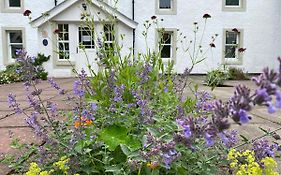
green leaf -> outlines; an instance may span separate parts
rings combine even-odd
[[[131,135],[128,135],[128,131],[126,127],[125,127],[114,125],[107,127],[102,130],[99,136],[99,140],[103,141],[108,147],[110,151],[114,151],[118,145],[123,144],[127,146],[132,149],[136,149],[140,147],[140,143],[136,138]]]

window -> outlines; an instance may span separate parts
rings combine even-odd
[[[166,29],[161,29],[157,30],[156,35],[156,49],[159,51],[159,55],[162,59],[165,64],[172,60],[175,61],[176,59],[176,43],[177,43],[176,39],[177,29],[169,28],[164,28]]]
[[[222,10],[225,11],[245,11],[246,9],[246,0],[223,0],[223,5]]]
[[[8,54],[9,58],[11,58],[15,59],[17,57],[16,52],[17,50],[22,49],[23,49],[23,38],[22,31],[20,30],[16,30],[14,31],[7,31],[8,45]]]
[[[1,49],[3,54],[3,61],[4,65],[8,65],[12,63],[14,63],[15,59],[17,56],[16,54],[17,50],[21,49],[25,49],[25,29],[20,27],[2,27],[2,46],[3,48]]]
[[[6,0],[7,4],[8,7],[13,8],[20,8],[21,6],[21,0]]]
[[[63,60],[64,59],[69,59],[69,25],[67,24],[58,24],[58,31],[59,29],[58,38],[58,47],[59,59]]]
[[[160,0],[159,7],[161,9],[171,9],[172,7],[171,0]]]
[[[95,48],[94,37],[94,31],[92,30],[88,27],[79,27],[79,44],[83,47],[87,49],[93,49]]]
[[[226,6],[228,6],[239,7],[241,3],[241,0],[226,0],[225,5]]]
[[[108,53],[108,51],[113,51],[114,49],[114,42],[115,38],[114,33],[115,32],[114,29],[114,25],[112,24],[105,24],[104,27],[104,41],[105,49]]]
[[[177,0],[156,0],[156,14],[163,15],[175,15],[177,12]]]
[[[233,29],[231,30],[225,30],[224,33],[224,45],[223,58],[225,63],[234,64],[241,63],[242,59],[242,55],[243,54],[239,53],[239,48],[242,48],[242,38],[243,30]]]
[[[22,13],[24,9],[23,6],[23,0],[1,0],[0,4],[1,10],[1,12],[16,13]]]
[[[165,59],[169,58],[168,59],[172,58],[172,32],[163,32],[161,40],[160,39],[159,49],[161,57],[161,58]]]

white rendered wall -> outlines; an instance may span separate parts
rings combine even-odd
[[[281,54],[280,45],[276,43],[277,39],[280,44],[280,14],[281,0],[248,0],[246,10],[245,12],[226,12],[222,11],[222,0],[208,0],[208,3],[204,0],[177,0],[177,15],[155,15],[160,19],[164,19],[164,21],[159,23],[160,27],[171,28],[176,28],[186,36],[191,39],[193,34],[192,30],[193,22],[198,22],[199,26],[203,27],[203,21],[202,16],[206,13],[210,14],[212,17],[208,22],[204,41],[206,41],[205,46],[208,46],[211,36],[216,33],[220,35],[215,42],[216,48],[209,52],[207,60],[199,65],[198,64],[194,70],[195,73],[204,73],[212,68],[216,67],[222,62],[222,37],[224,28],[239,28],[244,29],[244,46],[247,50],[243,57],[243,63],[242,67],[247,71],[253,73],[261,71],[264,66],[274,67],[276,64],[276,57]],[[143,47],[145,44],[142,34],[144,28],[142,24],[145,20],[149,20],[155,13],[155,4],[156,0],[150,0],[148,1],[136,1],[136,11],[135,18],[139,25],[136,31],[136,50],[142,52],[145,48]],[[175,67],[177,72],[181,73],[189,64],[190,66],[187,56],[179,47],[177,54],[177,62]],[[155,48],[155,34],[153,29],[147,39],[152,49]]]
[[[21,27],[25,28],[26,49],[30,55],[36,55],[38,51],[38,44],[37,29],[32,27],[29,23],[29,18],[22,15],[24,14],[20,13],[0,13],[0,27]],[[34,18],[38,17],[42,13],[54,7],[54,1],[52,0],[24,0],[24,10],[28,9],[32,11],[32,15],[31,13],[32,18]],[[5,67],[3,64],[3,51],[1,51],[0,54],[0,69],[4,69]],[[3,41],[2,40],[2,32],[1,30],[0,39],[0,49],[2,50],[3,46],[2,45]]]

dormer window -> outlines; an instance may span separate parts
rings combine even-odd
[[[245,11],[246,9],[246,0],[223,0],[223,4],[222,9],[224,11]]]
[[[175,15],[177,12],[177,0],[156,0],[156,14],[161,15]]]

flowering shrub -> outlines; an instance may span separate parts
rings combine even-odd
[[[16,63],[16,64],[7,65],[6,70],[0,72],[0,84],[9,84],[11,83],[24,81],[23,76],[21,72],[21,69],[20,64]],[[43,79],[41,80],[46,80],[48,75],[48,73],[44,70],[43,66],[42,66],[44,62],[48,61],[50,58],[50,56],[46,56],[42,54],[39,53],[37,56],[36,60],[34,56],[32,64],[37,69],[36,74],[36,78]]]
[[[281,86],[281,66],[279,73],[265,69],[263,74],[259,77],[254,79],[258,87],[254,94],[245,86],[237,86],[233,96],[228,102],[213,99],[211,95],[204,91],[200,91],[196,85],[189,88],[194,92],[194,96],[186,96],[184,91],[187,86],[187,79],[194,66],[204,60],[196,57],[202,52],[194,50],[191,67],[186,69],[183,75],[179,76],[172,74],[173,62],[164,66],[159,54],[147,48],[147,52],[134,59],[129,56],[120,57],[120,47],[114,41],[111,49],[104,49],[104,44],[99,38],[97,45],[100,66],[104,68],[97,73],[89,67],[91,75],[87,75],[85,69],[77,74],[77,79],[73,84],[73,92],[69,94],[52,79],[47,80],[61,95],[65,95],[73,107],[72,111],[65,113],[57,110],[57,104],[51,101],[43,102],[41,96],[42,90],[37,87],[40,82],[36,76],[38,70],[33,64],[35,59],[27,55],[26,51],[19,51],[17,62],[20,66],[25,82],[25,88],[29,105],[33,110],[29,113],[23,110],[13,94],[9,95],[8,100],[9,106],[17,112],[26,115],[28,124],[43,143],[35,145],[20,148],[30,150],[23,156],[25,161],[21,159],[11,160],[9,165],[15,172],[26,173],[52,173],[57,170],[63,174],[139,174],[217,174],[219,170],[228,166],[226,152],[238,143],[237,132],[229,129],[230,125],[229,119],[233,119],[236,123],[244,124],[250,121],[249,111],[256,105],[266,105],[270,113],[275,112],[277,108],[281,108],[281,94],[276,86]],[[242,153],[246,161],[245,165],[237,161],[238,153],[232,151],[228,157],[231,164],[236,163],[238,169],[233,170],[246,174],[249,167],[253,167],[250,172],[271,171],[276,167],[270,157],[261,159],[255,158],[253,152]],[[276,151],[274,147],[266,147],[269,152],[261,152],[259,148],[265,148],[266,144],[255,143],[256,156]],[[276,96],[277,103],[273,105],[272,96]],[[265,169],[261,171],[261,165],[256,160],[265,165]],[[154,22],[148,22],[144,26],[151,26]],[[199,30],[196,22],[195,27],[195,33]],[[205,20],[212,16],[204,14]],[[28,162],[33,162],[28,170]],[[207,47],[214,47],[213,43]],[[201,42],[198,48],[202,49]],[[158,20],[154,16],[153,21]],[[146,30],[144,36],[148,35]]]

